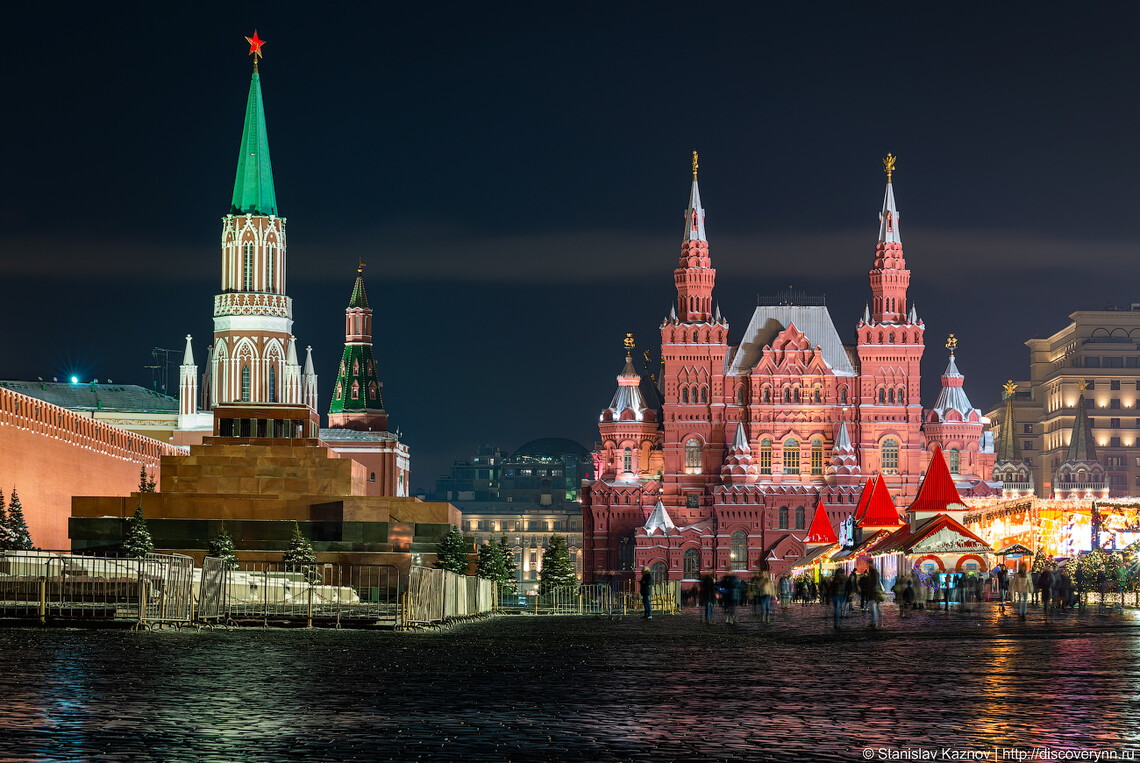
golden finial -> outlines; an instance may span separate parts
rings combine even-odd
[[[363,272],[363,268],[368,265],[362,258],[358,258],[358,266],[357,270],[358,274]]]
[[[1077,384],[1079,392],[1083,393],[1088,388],[1088,382],[1082,378],[1078,380]]]
[[[627,357],[631,355],[632,352],[636,345],[632,333],[627,332],[625,337],[623,343],[627,351]]]
[[[954,356],[958,341],[952,332],[948,337],[945,347],[949,350],[952,357]]]
[[[894,169],[897,158],[892,153],[888,153],[888,156],[883,160],[884,170],[888,177],[888,183],[891,183],[892,174]]]
[[[698,152],[694,150],[692,153],[692,172],[694,181],[697,180],[699,164],[698,163]]]
[[[1014,390],[1019,386],[1010,379],[1003,385],[1003,389],[1004,389],[1007,396],[1013,396]]]

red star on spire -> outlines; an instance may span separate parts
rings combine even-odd
[[[255,60],[263,56],[260,48],[265,44],[264,41],[259,39],[256,28],[253,37],[244,37],[250,45],[250,49],[249,54],[255,56]]]

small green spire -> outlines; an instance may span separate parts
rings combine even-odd
[[[255,67],[252,77],[248,98],[231,208],[231,214],[277,215],[277,209],[259,75]]]
[[[353,290],[348,307],[351,308],[367,308],[369,307],[364,285],[362,275],[358,275]]]

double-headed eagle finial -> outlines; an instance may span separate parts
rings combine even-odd
[[[955,353],[958,341],[954,334],[953,333],[949,334],[945,347],[950,351],[951,358]]]
[[[636,345],[633,336],[631,332],[627,332],[623,341],[623,343],[627,351],[627,356],[630,356]]]
[[[1014,391],[1018,386],[1018,384],[1014,383],[1012,379],[1010,379],[1002,386],[1005,392],[1007,397],[1012,397]]]
[[[897,158],[892,153],[888,153],[888,156],[883,160],[884,170],[888,178],[888,183],[891,183],[892,176]]]

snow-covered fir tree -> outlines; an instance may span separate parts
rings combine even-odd
[[[500,539],[498,546],[501,556],[503,568],[503,577],[500,582],[504,589],[504,593],[509,595],[517,592],[516,576],[517,566],[514,556],[514,551],[508,542],[507,538],[504,534]]]
[[[550,538],[546,549],[543,555],[539,591],[544,594],[553,590],[577,586],[577,579],[575,569],[570,559],[568,548],[564,537],[555,533]]]
[[[13,545],[14,537],[8,527],[7,513],[5,509],[5,501],[3,493],[0,491],[0,551],[14,549]]]
[[[156,492],[156,482],[153,475],[148,475],[145,464],[140,465],[140,472],[139,493],[152,493]]]
[[[315,565],[317,561],[316,554],[310,542],[301,532],[298,523],[294,522],[293,534],[288,547],[284,554],[283,561],[290,564]]]
[[[490,541],[484,541],[478,548],[477,576],[498,583],[502,582],[504,570],[502,556],[498,546]]]
[[[220,527],[218,533],[209,539],[207,555],[221,559],[225,562],[225,566],[229,569],[237,569],[237,565],[236,550],[234,542],[223,521]]]
[[[128,520],[128,527],[126,537],[122,545],[122,550],[125,556],[131,558],[141,558],[154,551],[154,545],[143,514],[142,503],[137,506],[133,519]]]
[[[453,524],[437,545],[435,567],[465,575],[468,568],[468,555],[471,545],[462,535],[460,531]]]

